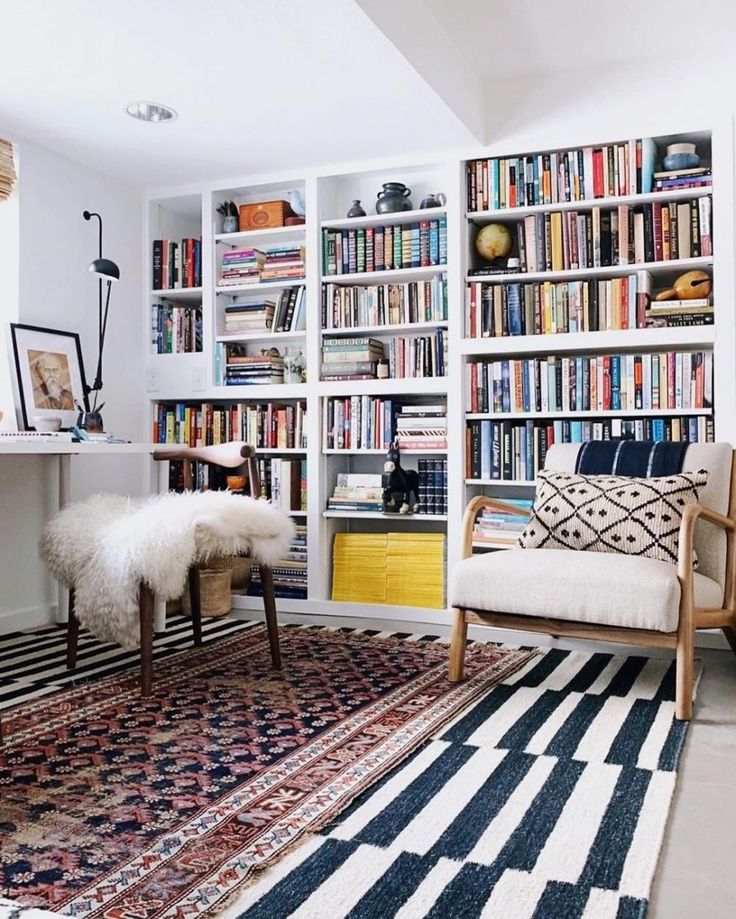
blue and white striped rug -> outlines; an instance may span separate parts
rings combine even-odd
[[[674,721],[674,665],[664,660],[549,650],[536,658],[465,712],[422,749],[364,794],[331,826],[301,844],[251,886],[221,918],[378,919],[427,917],[472,919],[631,919],[643,916],[667,818],[686,726]],[[63,630],[49,628],[0,636],[0,709],[58,690],[80,676],[96,677],[137,665],[137,655],[82,635],[77,675],[65,671]],[[191,623],[176,617],[166,635],[155,640],[158,657],[191,647]],[[205,622],[205,640],[212,640],[254,624],[225,619]]]
[[[631,919],[644,916],[669,809],[687,725],[674,721],[674,665],[664,660],[551,650],[505,681],[347,810],[333,826],[312,837],[266,873],[222,916],[255,919],[346,917],[353,919],[480,917],[487,919]]]

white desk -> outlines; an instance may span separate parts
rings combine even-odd
[[[156,451],[177,450],[178,446],[147,443],[101,443],[96,441],[73,443],[66,441],[15,438],[3,435],[0,439],[0,457],[28,455],[56,457],[58,464],[58,508],[63,508],[70,500],[70,461],[72,456],[90,455],[101,456],[118,456],[122,454],[142,456],[151,456]],[[146,489],[150,495],[168,490],[168,464],[151,461]],[[68,594],[65,588],[59,586],[57,621],[66,622],[68,618]],[[165,627],[165,603],[157,602],[155,626],[156,631],[163,631]]]

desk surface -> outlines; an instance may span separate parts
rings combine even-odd
[[[148,443],[113,443],[85,442],[73,443],[66,441],[35,441],[24,439],[14,439],[2,437],[0,441],[0,455],[85,455],[89,454],[100,455],[135,454],[142,455],[151,454],[155,451],[173,450],[180,449],[175,445],[168,445]]]

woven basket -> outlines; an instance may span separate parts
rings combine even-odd
[[[234,560],[232,556],[222,556],[211,558],[199,568],[200,592],[202,615],[208,617],[220,617],[228,615],[231,611],[232,605],[232,581]],[[186,615],[191,616],[191,606],[188,588],[181,597],[182,610]]]

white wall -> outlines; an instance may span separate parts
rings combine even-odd
[[[84,209],[101,213],[104,219],[104,254],[118,263],[122,280],[113,288],[103,375],[106,429],[132,440],[146,439],[148,419],[143,417],[144,391],[140,357],[144,349],[142,324],[140,320],[142,280],[141,249],[142,203],[140,191],[35,145],[13,137],[17,144],[19,175],[17,191],[19,281],[16,313],[19,322],[80,332],[87,376],[94,376],[96,361],[97,281],[86,269],[97,253],[97,222],[82,219]],[[37,555],[37,541],[42,524],[55,505],[57,479],[53,460],[21,461],[0,457],[0,630],[48,620],[57,597]],[[142,459],[79,457],[72,459],[72,493],[74,498],[105,489],[138,495],[147,483]],[[6,301],[2,316],[6,335],[9,308]],[[6,352],[3,346],[0,379],[6,371]]]

